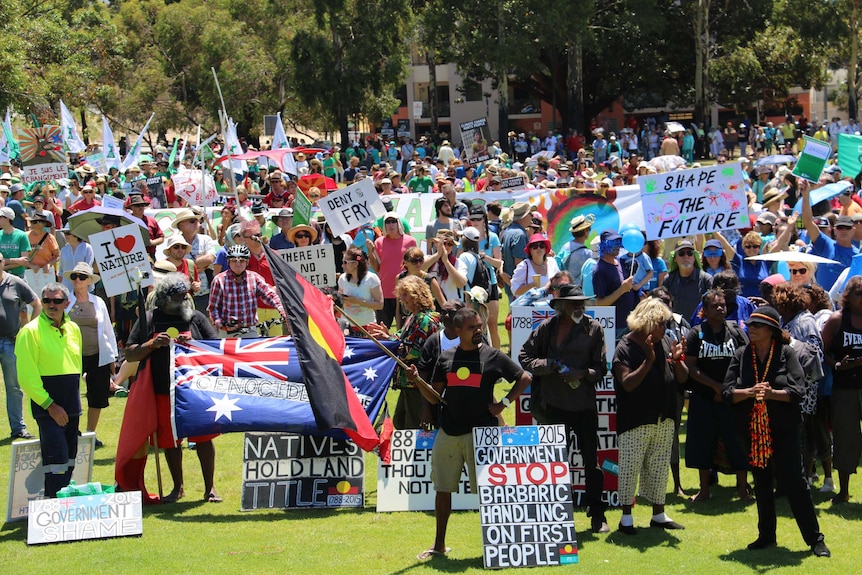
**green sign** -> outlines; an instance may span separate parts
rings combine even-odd
[[[293,226],[302,225],[308,225],[310,221],[310,217],[312,205],[311,201],[306,197],[302,191],[298,189],[292,205],[294,211],[293,222]]]
[[[826,142],[806,136],[804,148],[792,173],[796,176],[812,182],[817,183],[822,172],[826,162],[831,154],[831,145]]]

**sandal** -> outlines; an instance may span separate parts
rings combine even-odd
[[[184,489],[181,488],[177,491],[173,491],[169,494],[161,499],[163,504],[169,504],[176,503],[180,499],[181,499],[185,496]]]
[[[441,557],[445,558],[450,550],[451,552],[451,547],[446,547],[444,551],[439,551],[433,548],[430,548],[417,555],[417,559],[421,561],[425,561],[429,559],[437,557]]]
[[[210,492],[204,494],[204,501],[211,503],[220,503],[224,500],[213,490],[208,491]]]

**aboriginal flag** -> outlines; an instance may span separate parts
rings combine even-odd
[[[345,346],[344,335],[334,317],[331,300],[318,289],[310,284],[273,250],[264,244],[265,250],[293,338],[310,403],[318,427],[323,431],[340,428],[361,448],[369,452],[378,445],[378,437],[356,394],[341,367]]]

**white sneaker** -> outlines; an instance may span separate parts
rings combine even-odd
[[[818,490],[822,493],[830,493],[834,492],[834,484],[832,478],[825,478],[823,486]]]

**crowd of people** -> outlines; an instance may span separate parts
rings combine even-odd
[[[340,149],[295,154],[296,175],[261,161],[242,174],[212,167],[222,203],[213,213],[189,204],[173,191],[166,147],[125,171],[101,174],[85,162],[72,163],[68,179],[25,185],[15,164],[0,165],[0,301],[0,352],[12,438],[32,438],[22,418],[22,391],[30,398],[43,446],[47,495],[55,494],[71,476],[81,404],[75,381],[86,375],[87,431],[94,431],[112,395],[123,395],[145,369],[152,374],[160,415],[159,445],[164,448],[174,485],[166,502],[183,498],[182,449],[169,432],[170,329],[194,338],[273,336],[288,332],[278,320],[284,313],[263,244],[282,251],[330,243],[339,279],[327,291],[343,311],[346,335],[396,339],[404,362],[391,383],[400,394],[393,415],[396,428],[439,427],[434,459],[438,533],[426,556],[444,553],[446,525],[462,462],[471,466],[470,429],[499,423],[498,415],[532,382],[532,410],[539,423],[563,423],[577,439],[586,470],[586,501],[593,531],[608,532],[597,453],[596,385],[610,369],[617,391],[621,533],[636,535],[631,509],[637,492],[653,504],[651,527],[682,529],[664,510],[669,471],[681,496],[679,433],[684,405],[689,407],[684,465],[699,471],[695,504],[710,499],[717,472],[733,473],[739,498],[749,501],[748,472],[752,472],[760,522],[754,550],[775,544],[774,484],[787,495],[805,540],[817,555],[829,555],[814,514],[810,488],[831,493],[838,484],[833,504],[846,502],[862,448],[860,397],[862,390],[862,281],[853,267],[862,237],[860,183],[831,162],[817,183],[795,177],[786,163],[754,165],[770,146],[746,154],[741,133],[715,150],[717,162],[739,161],[750,214],[748,228],[646,243],[639,253],[625,253],[619,229],[595,229],[595,215],[585,213],[570,220],[571,239],[554,252],[545,220],[529,202],[485,201],[480,193],[500,191],[504,179],[519,178],[519,189],[567,188],[570,194],[602,194],[660,170],[643,160],[651,156],[626,130],[622,143],[597,131],[590,145],[575,132],[566,139],[549,134],[536,154],[524,134],[510,133],[506,148],[494,143],[487,163],[472,164],[447,140],[394,143],[375,138]],[[87,237],[68,225],[71,214],[98,211],[111,195],[146,226],[156,284],[146,301],[147,318],[140,318],[136,292],[106,298]],[[314,207],[310,221],[293,222],[299,176],[319,172],[346,185],[370,177],[388,210],[379,220],[338,236]],[[548,303],[557,313],[534,331],[516,359],[501,354],[503,298],[512,306]],[[405,218],[392,208],[393,195],[438,192],[421,247]],[[206,501],[221,501],[213,484],[215,457],[213,437],[193,437],[204,476]],[[665,134],[657,154],[684,158],[679,167],[693,164],[691,141],[648,123],[651,133]],[[168,237],[147,209],[155,200],[148,184],[159,175],[165,206],[175,208]],[[615,341],[605,341],[602,329],[584,313],[586,302],[615,308]],[[811,204],[814,190],[836,182],[844,185],[842,194]],[[746,259],[757,254],[789,253],[784,265]],[[494,399],[494,386],[500,378],[516,384],[501,402]],[[104,230],[123,224],[123,217],[106,213],[97,220]],[[315,204],[324,192],[312,187],[304,193]],[[420,377],[434,386],[445,402],[418,381]],[[804,255],[821,256],[835,263],[814,263]],[[45,349],[57,351],[58,362],[45,360]],[[795,144],[785,138],[782,151],[793,154]],[[605,362],[609,346],[616,347],[612,364]]]

